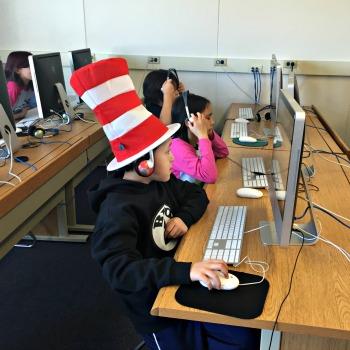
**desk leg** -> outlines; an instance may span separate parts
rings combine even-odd
[[[74,242],[86,242],[88,235],[79,235],[69,234],[67,226],[67,219],[65,199],[65,191],[61,190],[58,195],[56,195],[57,199],[54,201],[51,200],[52,204],[55,205],[56,214],[55,217],[55,223],[54,227],[56,227],[59,235],[38,235],[33,232],[37,240],[53,241]],[[47,211],[52,205],[46,204],[45,207]]]
[[[260,350],[268,350],[272,331],[270,330],[261,329],[261,335]],[[270,350],[279,350],[280,348],[281,336],[281,332],[275,330],[274,333],[272,342]]]

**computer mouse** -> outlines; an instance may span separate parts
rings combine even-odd
[[[276,194],[277,201],[278,200],[285,200],[286,195],[286,191],[280,190],[279,190],[275,192]]]
[[[219,271],[217,273],[219,277],[221,286],[220,290],[231,290],[237,288],[239,285],[239,279],[234,275],[230,273],[228,274],[228,278],[225,278],[223,274]],[[202,286],[207,287],[207,284],[202,281],[199,281]]]
[[[244,123],[249,123],[249,120],[242,118],[237,118],[233,120],[235,121],[233,122]]]
[[[257,142],[257,139],[253,137],[249,136],[240,136],[238,140],[241,142],[249,142],[247,143],[251,142],[252,143]]]
[[[260,198],[264,195],[263,194],[260,190],[252,188],[241,188],[237,189],[236,193],[239,197],[250,198]]]

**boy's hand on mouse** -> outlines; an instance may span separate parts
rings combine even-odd
[[[183,236],[188,230],[188,228],[186,224],[178,217],[173,217],[166,223],[165,232],[166,238],[177,238]]]
[[[213,288],[220,289],[221,285],[218,273],[216,272],[221,271],[226,278],[228,277],[228,268],[226,263],[222,260],[207,260],[193,263],[190,270],[190,277],[191,281],[200,281],[204,282],[207,286],[209,290]]]
[[[202,113],[197,112],[197,115],[191,114],[191,117],[190,122],[187,122],[187,125],[191,132],[199,139],[208,138],[208,129],[209,125],[206,119]]]

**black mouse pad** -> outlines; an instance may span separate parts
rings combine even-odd
[[[176,300],[182,305],[199,309],[244,319],[250,319],[258,317],[262,313],[269,286],[269,282],[265,279],[263,282],[258,284],[245,286],[238,286],[236,289],[227,291],[217,290],[212,290],[210,291],[198,282],[194,282],[189,285],[183,285],[179,287],[175,295]],[[240,272],[234,271],[233,274],[239,279],[240,283],[246,283],[261,281],[261,276]]]
[[[239,145],[243,146],[252,147],[263,147],[268,145],[268,141],[259,139],[255,142],[249,142],[239,141],[239,138],[232,138],[232,142]]]

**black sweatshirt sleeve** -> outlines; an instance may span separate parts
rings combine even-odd
[[[186,263],[176,262],[172,257],[156,258],[149,258],[145,259],[137,249],[137,237],[138,233],[141,229],[131,207],[120,207],[115,211],[116,205],[110,206],[108,198],[102,205],[95,231],[92,237],[92,254],[102,267],[103,274],[108,281],[112,288],[121,292],[137,292],[147,289],[155,288],[159,289],[164,286],[175,284],[186,284],[190,283],[190,273],[191,263]]]
[[[172,214],[175,216],[181,218],[188,227],[189,227],[201,218],[206,209],[209,202],[206,193],[199,185],[184,181],[179,180],[172,176],[169,182],[173,192],[177,197],[178,202],[180,203],[180,207],[178,211]]]

